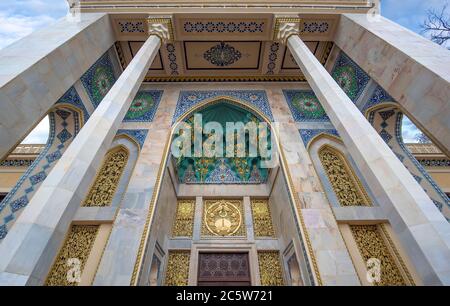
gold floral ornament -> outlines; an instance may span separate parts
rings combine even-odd
[[[237,200],[206,200],[204,207],[204,216],[202,234],[205,235],[226,236],[245,236],[245,229],[243,226],[243,213],[242,202]]]
[[[102,166],[84,202],[83,206],[87,207],[102,206],[100,207],[110,206],[116,191],[119,182],[128,161],[128,153],[126,149],[120,146],[119,148],[112,150],[106,155]]]
[[[258,258],[260,277],[260,281],[262,286],[283,286],[284,282],[279,253],[278,251],[258,251]]]
[[[57,256],[55,261],[46,279],[45,285],[50,286],[76,286],[79,284],[80,278],[91,251],[100,226],[94,225],[73,225],[71,228],[63,245]]]
[[[165,281],[165,285],[170,286],[184,286],[188,285],[189,272],[190,256],[190,251],[169,251],[168,258],[167,269]]]
[[[380,268],[381,275],[380,276],[380,282],[374,282],[373,285],[380,286],[402,286],[406,285],[405,281],[389,250],[377,225],[350,225],[350,228],[357,245],[360,253],[364,261],[367,262],[371,259],[378,259],[381,265]]]
[[[325,146],[319,150],[319,157],[329,180],[341,206],[371,206],[371,203],[366,193],[358,179],[348,165],[342,154],[327,146]]]
[[[177,207],[175,221],[173,226],[172,235],[175,237],[192,237],[193,231],[194,220],[195,208],[195,200],[179,200],[177,203]]]
[[[274,232],[270,210],[268,200],[252,200],[251,205],[253,221],[254,231],[256,237],[273,237],[275,233]]]

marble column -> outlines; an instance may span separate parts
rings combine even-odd
[[[450,284],[450,248],[450,226],[421,187],[415,180],[344,92],[299,37],[299,24],[287,22],[280,26],[278,38],[287,42],[289,49],[306,78],[340,135],[360,170],[389,219],[392,226],[408,253],[425,285],[435,285]]]
[[[48,28],[37,31],[0,51],[0,161],[40,122],[54,104],[70,87],[74,85],[95,61],[114,44],[114,33],[107,14],[89,13],[81,15],[79,19],[63,18]]]
[[[340,19],[338,28],[335,37],[335,43],[341,49],[393,97],[398,102],[402,109],[446,154],[450,156],[450,105],[449,101],[450,93],[450,52],[444,48],[417,34],[381,16],[370,16],[363,14],[343,14]]]
[[[158,51],[161,43],[159,35],[150,36],[94,112],[86,124],[42,184],[9,233],[0,246],[0,285],[39,285],[43,283],[73,218],[89,187],[90,182],[109,147],[146,74]]]

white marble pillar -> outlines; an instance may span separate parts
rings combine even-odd
[[[116,133],[118,128],[141,84],[160,47],[160,38],[156,35],[151,35],[147,40],[94,112],[86,124],[50,173],[34,196],[0,246],[0,285],[10,284],[19,285],[38,285],[44,282],[59,247],[62,242],[74,215],[79,207],[89,187],[90,180],[95,174]]]
[[[299,37],[292,24],[280,28],[280,39],[287,39],[287,44],[293,56],[341,137],[386,214],[390,217],[390,222],[410,257],[424,283],[428,285],[450,284],[450,230],[450,226],[421,187],[415,180],[352,102]]]
[[[70,87],[74,85],[95,61],[114,44],[114,34],[108,14],[88,13],[81,15],[79,19],[64,18],[45,29],[37,31],[6,47],[0,51],[0,160],[8,154],[40,121],[54,104]]]
[[[364,14],[343,14],[340,19],[338,28],[335,37],[335,43],[341,49],[393,97],[413,120],[446,154],[450,156],[450,105],[449,101],[450,93],[450,52],[444,48],[417,34],[379,15],[371,16]]]

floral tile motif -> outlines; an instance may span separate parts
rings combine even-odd
[[[153,119],[157,109],[163,93],[163,91],[160,90],[156,91],[139,91],[133,101],[123,121],[126,122],[151,122]]]
[[[197,104],[207,100],[211,100],[215,98],[224,97],[224,98],[229,97],[232,99],[240,101],[245,105],[255,107],[265,115],[273,122],[273,117],[266,93],[262,90],[238,90],[234,91],[222,90],[216,91],[181,91],[174,114],[172,123],[175,123],[178,118],[190,110],[194,106]]]
[[[339,85],[353,102],[357,100],[368,83],[371,78],[355,63],[345,54],[342,51],[337,60],[332,72],[332,76]]]
[[[219,67],[223,67],[228,66],[238,61],[242,56],[241,52],[236,49],[232,46],[221,41],[218,45],[212,47],[203,54],[204,59],[214,65]]]
[[[97,107],[108,92],[112,87],[116,80],[113,69],[112,64],[107,51],[94,65],[90,67],[86,73],[81,77],[81,81],[87,92],[94,106]]]
[[[283,92],[293,117],[295,121],[299,122],[312,121],[318,121],[320,122],[329,121],[328,117],[316,96],[313,91],[283,90]]]

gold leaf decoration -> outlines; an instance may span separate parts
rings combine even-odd
[[[98,206],[102,207],[111,205],[114,196],[119,182],[128,160],[128,153],[126,149],[122,147],[112,150],[106,155],[102,166],[84,202],[83,206],[90,207]]]
[[[206,200],[204,204],[203,216],[202,233],[203,236],[246,236],[246,229],[244,225],[244,217],[242,201],[238,200]]]
[[[381,275],[380,282],[374,282],[373,285],[384,286],[404,286],[406,284],[398,267],[395,262],[393,257],[386,244],[381,233],[378,225],[350,225],[351,231],[358,247],[359,251],[365,262],[372,258],[380,259],[381,267]]]
[[[319,150],[319,157],[329,180],[341,206],[371,206],[371,203],[365,191],[360,182],[353,172],[340,152],[330,147],[326,146]]]
[[[268,201],[266,200],[253,199],[251,203],[254,231],[255,237],[273,237],[275,235]]]
[[[76,286],[79,284],[75,281],[71,281],[71,277],[73,278],[74,274],[72,273],[79,269],[79,274],[81,274],[87,261],[98,232],[99,226],[95,225],[72,225],[64,243],[46,279],[45,285],[50,286]],[[79,267],[69,262],[73,259],[75,259],[81,263]]]
[[[165,281],[165,285],[170,286],[187,286],[188,284],[189,273],[190,255],[190,251],[169,251],[168,258],[167,269]]]
[[[175,220],[172,231],[172,237],[192,237],[193,233],[194,218],[195,210],[195,200],[179,200],[177,203],[176,215]]]
[[[258,251],[258,258],[260,277],[260,281],[262,286],[283,286],[284,282],[279,252],[277,251]]]

